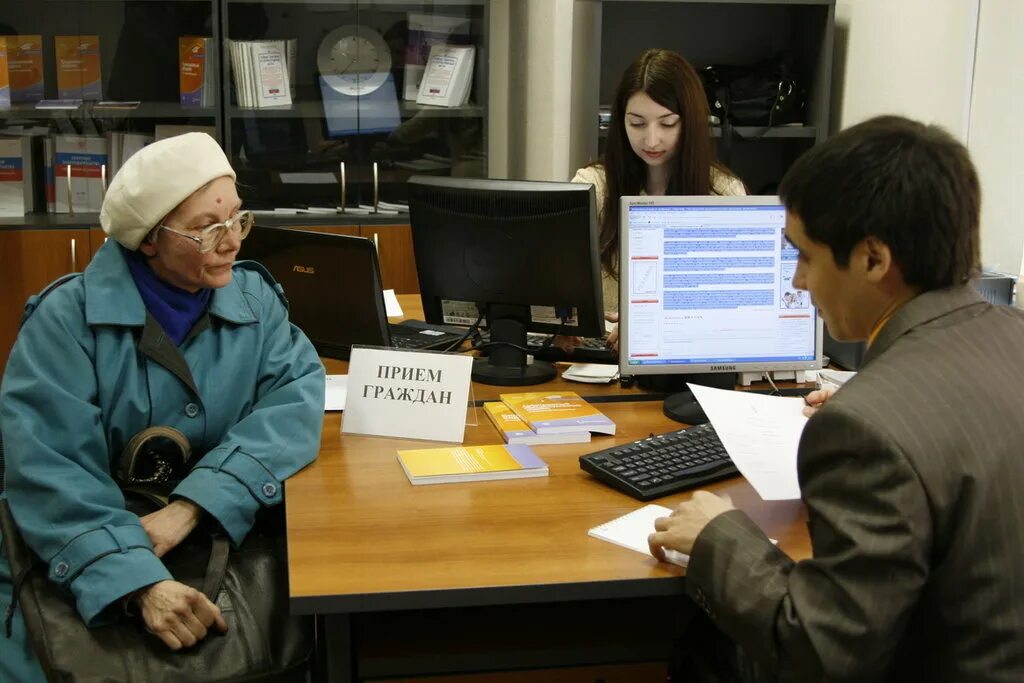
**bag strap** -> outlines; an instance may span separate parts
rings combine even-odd
[[[226,573],[230,549],[229,542],[224,536],[214,535],[211,539],[211,549],[202,591],[211,602],[215,603]]]
[[[3,538],[3,546],[8,559],[12,574],[12,594],[11,601],[4,611],[4,633],[6,638],[12,638],[13,617],[18,604],[20,593],[25,581],[32,569],[42,565],[41,560],[34,555],[25,543],[15,522],[6,498],[0,500],[0,532]]]

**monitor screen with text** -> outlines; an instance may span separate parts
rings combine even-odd
[[[621,269],[624,340],[620,364],[632,372],[693,372],[815,369],[820,366],[820,325],[808,292],[794,288],[792,282],[799,254],[784,237],[785,212],[776,197],[666,197],[662,198],[624,198]]]

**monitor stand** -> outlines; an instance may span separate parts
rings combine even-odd
[[[527,365],[527,336],[526,332],[531,319],[529,306],[491,305],[488,309],[487,317],[490,340],[486,358],[478,358],[473,361],[472,380],[488,385],[509,386],[523,386],[543,383],[555,378],[557,372],[551,363],[535,360]]]
[[[666,397],[663,406],[663,411],[666,416],[675,421],[690,425],[705,424],[709,420],[691,391],[685,390]],[[733,390],[736,383],[736,373],[711,373],[695,374],[686,378],[689,383],[716,388]]]

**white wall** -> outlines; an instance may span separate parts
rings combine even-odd
[[[939,124],[966,141],[978,0],[836,0],[837,45],[835,63],[839,82],[834,84],[833,131],[847,127],[877,114],[892,113]]]
[[[982,224],[982,263],[1001,271],[1024,275],[1024,214],[1021,210],[1021,196],[1024,192],[1024,135],[1021,131],[1024,124],[1024,3],[1020,0],[982,0],[979,27],[968,145],[980,175],[983,193]]]

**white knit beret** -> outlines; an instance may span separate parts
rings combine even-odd
[[[168,138],[151,143],[128,158],[114,177],[106,193],[100,212],[100,222],[104,231],[127,249],[136,250],[149,232],[167,215],[194,192],[216,178],[229,175],[234,180],[236,175],[222,149],[209,134],[194,132]]]

